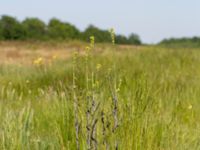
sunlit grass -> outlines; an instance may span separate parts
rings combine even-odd
[[[30,65],[0,65],[0,149],[56,149],[77,149],[77,139],[81,149],[88,149],[87,138],[87,114],[88,106],[87,99],[92,95],[99,106],[93,117],[98,120],[95,135],[98,149],[114,149],[117,141],[119,149],[166,150],[177,149],[175,150],[200,149],[199,141],[200,121],[199,115],[200,111],[200,72],[199,68],[200,64],[200,51],[196,50],[178,49],[175,50],[156,47],[144,47],[139,49],[135,48],[128,50],[119,50],[112,46],[100,52],[93,50],[88,55],[87,62],[85,53],[77,51],[75,63],[73,56],[65,60],[52,57],[51,65],[48,63],[38,63]],[[116,129],[114,127],[115,119],[113,115],[113,93],[118,97],[117,109],[118,125]],[[77,132],[75,128],[74,94],[76,95],[77,101],[77,112],[79,131]],[[78,139],[75,138],[78,132]],[[35,60],[40,59],[37,56]]]

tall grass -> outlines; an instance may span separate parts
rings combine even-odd
[[[95,47],[92,43],[83,54],[76,53],[73,58],[65,61],[55,60],[52,65],[45,64],[28,66],[4,65],[0,66],[0,149],[10,150],[17,149],[48,149],[52,150],[63,149],[114,149],[163,150],[161,149],[169,150],[174,149],[179,150],[196,149],[200,149],[199,139],[200,135],[200,121],[199,117],[200,109],[199,99],[200,95],[200,70],[198,69],[200,65],[200,53],[198,50],[176,49],[165,49],[157,47],[146,47],[121,51],[117,47],[110,48],[100,52],[95,51]]]

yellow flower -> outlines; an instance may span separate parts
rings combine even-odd
[[[103,66],[101,64],[97,64],[96,68],[98,72],[101,68]]]
[[[85,53],[88,57],[88,55],[91,49],[88,45],[86,48],[85,46]]]
[[[191,105],[189,105],[188,108],[190,110],[194,107]]]
[[[58,58],[58,56],[57,55],[53,55],[52,58],[54,60]]]
[[[120,88],[117,88],[116,91],[117,93],[120,92]]]
[[[110,32],[111,37],[112,41],[113,46],[115,43],[115,32],[113,28],[112,29],[111,27]]]
[[[38,65],[39,65],[43,64],[43,60],[44,61],[42,57],[40,57],[38,58],[33,61],[33,64]]]

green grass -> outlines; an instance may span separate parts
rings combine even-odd
[[[200,51],[197,49],[167,49],[156,47],[142,47],[144,48],[120,51],[116,48],[109,48],[99,53],[93,51],[86,62],[86,56],[82,55],[69,59],[65,61],[57,60],[51,65],[34,66],[2,65],[0,67],[0,149],[11,150],[28,150],[26,149],[41,150],[76,149],[78,140],[80,149],[88,149],[87,138],[88,131],[86,127],[87,123],[87,113],[88,107],[93,107],[92,102],[99,106],[96,111],[90,111],[90,121],[97,120],[94,131],[98,149],[114,149],[116,142],[120,150],[177,150],[200,149],[200,120],[199,116],[200,112]],[[115,128],[115,121],[113,113],[114,107],[113,98],[117,96],[117,111],[118,127]],[[79,133],[75,129],[75,122],[76,118],[79,128]],[[76,133],[78,133],[78,139],[76,140]],[[101,66],[97,70],[96,66]]]

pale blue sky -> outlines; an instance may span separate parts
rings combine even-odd
[[[64,21],[67,21],[77,26],[79,29],[84,30],[89,24],[93,24],[99,27],[104,29],[114,27],[117,33],[122,33],[126,35],[132,32],[139,34],[143,41],[148,43],[157,42],[165,38],[171,37],[194,36],[200,36],[200,0],[1,0],[0,5],[0,15],[6,14],[14,16],[21,20],[27,17],[37,17],[47,22],[50,18],[55,17]]]

